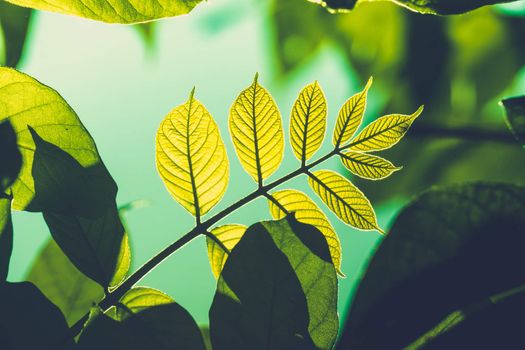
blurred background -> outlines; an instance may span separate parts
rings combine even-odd
[[[525,93],[525,1],[483,8],[465,15],[450,17],[422,16],[388,3],[365,3],[349,14],[330,15],[323,8],[302,0],[212,0],[201,4],[189,15],[138,26],[111,25],[56,14],[9,9],[5,3],[0,3],[3,30],[16,22],[19,38],[24,38],[25,28],[20,23],[28,23],[24,46],[0,34],[0,63],[13,65],[20,58],[17,67],[60,92],[78,114],[94,138],[104,161],[119,186],[118,202],[122,205],[138,200],[145,204],[125,214],[133,251],[133,270],[193,227],[194,219],[169,196],[156,172],[154,161],[154,137],[161,119],[175,106],[184,103],[192,87],[218,123],[226,144],[231,166],[230,185],[223,201],[207,215],[212,215],[255,189],[255,184],[241,167],[228,134],[227,122],[229,107],[240,91],[251,83],[255,72],[259,72],[261,84],[270,90],[279,105],[286,130],[292,105],[300,89],[308,83],[318,80],[328,100],[328,136],[332,133],[338,110],[347,98],[362,88],[370,75],[375,76],[365,117],[368,123],[384,114],[397,113],[410,114],[422,103],[427,108],[401,143],[382,154],[404,169],[379,182],[354,179],[375,206],[380,225],[385,228],[403,205],[420,192],[432,186],[473,180],[524,181],[525,155],[505,127],[499,99]],[[199,324],[208,324],[208,312],[215,290],[215,282],[208,263],[205,241],[202,237],[190,243],[151,272],[140,284],[162,289],[191,312]],[[339,235],[343,249],[343,271],[347,277],[340,279],[339,310],[344,315],[369,257],[381,239],[378,233],[355,230],[341,223],[310,191],[304,177],[284,184],[280,189],[297,188],[311,195],[325,211]],[[9,281],[24,281],[35,257],[49,239],[49,233],[40,214],[16,212],[14,216],[15,238]],[[270,218],[266,201],[260,198],[220,222],[249,224]],[[284,161],[270,181],[299,166],[288,144]],[[351,177],[336,158],[321,167],[336,169]],[[332,137],[328,137],[318,156],[330,151]]]

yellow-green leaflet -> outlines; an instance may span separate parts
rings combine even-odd
[[[350,149],[360,151],[374,151],[383,150],[391,147],[397,143],[405,134],[413,122],[423,111],[423,106],[420,106],[417,111],[410,115],[403,115],[397,114],[387,115],[380,118],[371,123],[359,133],[359,134],[351,143]]]
[[[210,233],[223,243],[225,247],[231,251],[243,236],[247,228],[246,226],[237,224],[230,224],[213,228]],[[227,259],[228,255],[219,244],[207,236],[206,240],[209,260],[214,277],[218,278]]]
[[[287,189],[272,193],[273,198],[289,212],[294,213],[297,221],[314,226],[325,236],[333,263],[339,274],[344,275],[341,271],[341,263],[342,253],[340,241],[335,231],[326,216],[314,202],[304,193],[296,190]],[[279,208],[274,202],[268,200],[270,212],[273,218],[277,220],[284,218],[287,214]]]
[[[229,123],[230,131],[238,157],[243,167],[250,175],[259,184],[279,167],[284,154],[284,140],[281,115],[275,102],[268,91],[257,83],[257,74],[251,86],[242,91],[233,104],[230,110]]]
[[[164,293],[158,290],[152,288],[146,287],[133,287],[120,299],[120,303],[126,306],[126,308],[134,313],[137,313],[143,310],[153,306],[163,305],[173,303],[174,301],[171,297]]]
[[[333,136],[333,143],[336,148],[346,143],[355,133],[361,124],[362,122],[366,106],[367,93],[372,83],[373,79],[371,76],[364,89],[360,92],[354,95],[347,100],[341,108],[339,112]]]
[[[345,151],[340,154],[341,160],[345,167],[354,174],[360,177],[373,180],[378,180],[383,179],[389,176],[394,172],[399,170],[403,167],[397,167],[387,160],[378,156],[365,153],[350,151]]]
[[[157,132],[156,149],[156,164],[160,175],[170,193],[184,208],[197,217],[206,213],[219,202],[226,190],[229,178],[229,164],[224,145],[216,124],[211,115],[201,103],[193,97],[193,90],[190,97],[186,103],[175,108],[163,120]]]
[[[319,196],[328,207],[344,222],[356,228],[366,230],[377,230],[382,233],[385,233],[378,227],[376,216],[372,206],[369,201],[360,190],[344,177],[332,171],[326,170],[320,170],[310,174],[309,181],[310,186]]]
[[[9,2],[20,6],[82,17],[95,20],[111,23],[121,23],[126,24],[144,22],[167,17],[172,17],[190,12],[201,0],[81,0],[6,0]]]
[[[325,134],[327,109],[325,97],[322,90],[317,81],[306,86],[300,93],[292,109],[290,121],[290,140],[294,154],[297,158],[303,162],[307,160],[321,147]]]

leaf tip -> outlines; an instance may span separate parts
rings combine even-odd
[[[254,78],[253,83],[256,84],[258,83],[259,74],[260,73],[256,72]]]
[[[189,96],[189,100],[193,100],[194,98],[196,88],[194,85],[192,89],[190,92]]]
[[[412,118],[414,119],[420,116],[422,113],[424,109],[424,105],[422,105],[412,114]]]

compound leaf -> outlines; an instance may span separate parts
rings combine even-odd
[[[366,230],[376,230],[382,233],[384,232],[378,226],[375,213],[371,204],[362,192],[349,181],[342,176],[332,171],[326,170],[320,170],[309,174],[309,185],[332,211],[344,222],[356,228]]]
[[[8,274],[10,258],[12,253],[13,239],[13,231],[11,215],[11,198],[1,193],[0,194],[0,285],[6,280]]]
[[[502,101],[501,102],[504,107],[506,111],[506,117],[507,123],[512,132],[518,141],[525,147],[525,96],[521,96],[519,97],[509,98]]]
[[[271,194],[273,198],[289,212],[294,214],[297,221],[314,226],[323,234],[326,239],[333,263],[338,273],[342,275],[341,268],[341,262],[342,254],[341,245],[338,237],[327,217],[317,205],[305,194],[297,190],[288,189],[279,191]],[[274,219],[283,219],[287,214],[282,210],[273,201],[268,200],[270,212]]]
[[[127,292],[117,305],[117,310],[113,319],[109,314],[103,314],[99,308],[93,309],[86,327],[80,337],[78,344],[80,349],[112,348],[119,349],[139,350],[152,348],[162,350],[205,350],[203,338],[197,325],[189,313],[166,294],[150,288],[142,287],[136,287]]]
[[[216,124],[212,117],[203,104],[194,98],[194,91],[192,91],[187,102],[173,109],[162,122],[157,133],[156,148],[156,164],[160,175],[170,193],[184,208],[197,217],[206,213],[219,202],[226,191],[229,177],[229,165],[225,147]]]
[[[81,273],[70,261],[53,239],[50,239],[34,261],[26,279],[36,285],[48,299],[56,305],[61,310],[65,317],[68,324],[71,326],[87,312],[88,312],[93,304],[101,300],[104,295],[104,291],[98,284]]]
[[[306,86],[300,93],[292,109],[290,121],[290,140],[295,156],[304,163],[307,160],[321,147],[325,134],[327,109],[325,97],[322,90],[317,81]]]
[[[8,0],[8,2],[21,6],[41,10],[82,17],[95,20],[111,23],[121,23],[126,24],[144,22],[189,13],[201,0],[86,0],[82,1],[68,0]]]
[[[217,283],[217,290],[210,311],[210,330],[213,350],[248,349],[331,349],[337,335],[338,326],[337,303],[337,278],[325,238],[315,227],[301,223],[290,216],[286,219],[258,223],[249,227],[245,234],[230,254]]]
[[[237,154],[242,166],[254,180],[260,184],[278,168],[284,155],[284,139],[281,116],[278,107],[268,91],[258,84],[258,75],[256,75],[252,85],[241,92],[230,109],[229,124],[230,131]]]
[[[345,167],[354,174],[365,179],[378,180],[383,179],[391,175],[392,173],[401,169],[401,167],[397,167],[387,160],[378,156],[365,153],[350,151],[343,151],[340,155],[341,160]]]
[[[413,122],[423,111],[423,105],[418,110],[411,115],[404,115],[396,114],[384,116],[376,120],[365,127],[352,142],[348,145],[351,150],[360,151],[377,151],[386,149],[391,147],[401,140]]]
[[[333,145],[337,148],[349,141],[358,129],[362,122],[366,106],[366,100],[368,91],[372,83],[373,79],[371,76],[364,89],[351,97],[344,103],[339,112],[333,136]]]
[[[233,248],[243,236],[247,228],[246,226],[237,224],[229,224],[214,228],[210,231],[216,238],[222,242],[222,244],[231,251]],[[227,259],[228,254],[216,241],[207,236],[206,240],[209,260],[214,277],[218,278]]]

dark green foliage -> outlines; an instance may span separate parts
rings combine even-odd
[[[74,349],[74,342],[63,316],[58,308],[54,305],[32,284],[28,282],[18,283],[7,283],[0,283],[0,349],[7,350],[47,349],[60,350]]]
[[[506,99],[502,101],[502,103],[506,111],[506,119],[510,129],[518,141],[525,147],[525,96],[520,96]]]
[[[324,236],[314,227],[297,222],[292,216],[278,221],[271,221],[255,224],[249,228],[229,256],[218,282],[217,292],[210,310],[210,326],[211,338],[214,350],[241,349],[330,349],[337,335],[338,321],[336,308],[337,300],[337,279]]]
[[[4,194],[0,193],[0,285],[6,280],[9,268],[9,263],[12,252],[13,238],[13,230],[11,218],[11,198]]]
[[[25,8],[12,5],[4,1],[0,1],[0,28],[3,33],[4,48],[4,52],[0,52],[0,65],[15,67],[17,66],[21,57],[25,42],[32,10]]]
[[[525,346],[520,333],[516,333],[516,322],[523,326],[525,306],[522,290],[525,282],[522,268],[525,264],[525,256],[522,252],[525,240],[522,230],[525,225],[525,188],[506,184],[477,183],[450,187],[428,191],[403,210],[395,222],[390,232],[377,251],[369,266],[356,296],[341,339],[340,348],[367,349],[404,348],[429,333],[438,338],[435,343],[443,345],[439,349],[462,348],[519,348]],[[459,313],[466,320],[444,335],[433,330],[451,314],[456,317]]]
[[[134,314],[129,313],[128,317],[121,321],[117,321],[96,309],[92,310],[90,319],[79,340],[78,349],[87,350],[101,348],[126,349],[132,350],[136,349],[175,350],[205,350],[204,342],[199,328],[189,313],[179,305],[175,303],[150,307]]]
[[[0,193],[2,193],[14,182],[17,177],[22,165],[22,158],[19,149],[18,150],[16,135],[9,121],[0,122],[0,159],[1,163],[0,174]]]

